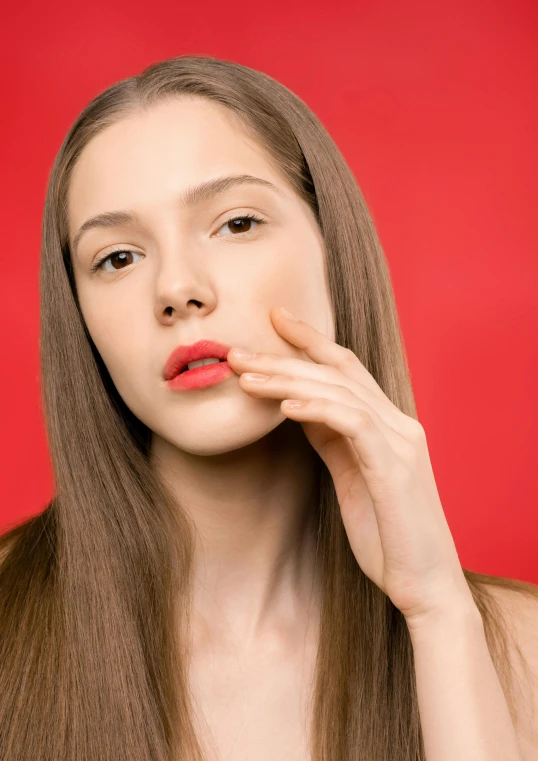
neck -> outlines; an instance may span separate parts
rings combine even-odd
[[[232,642],[238,638],[246,646],[276,632],[302,631],[318,589],[314,558],[317,523],[319,460],[299,424],[287,419],[266,435],[252,444],[223,454],[204,456],[187,454],[155,434],[152,446],[152,463],[195,525],[196,542],[194,564],[193,625],[205,641]]]

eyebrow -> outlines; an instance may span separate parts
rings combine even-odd
[[[197,185],[189,187],[180,195],[178,200],[179,206],[185,209],[192,208],[202,203],[213,199],[217,196],[234,187],[245,184],[259,185],[268,188],[282,197],[282,191],[272,183],[267,180],[249,174],[240,174],[217,177],[203,182]],[[74,237],[72,250],[75,251],[80,240],[84,233],[91,229],[98,228],[111,228],[139,222],[139,217],[136,212],[128,210],[116,210],[100,213],[90,218],[83,223]]]

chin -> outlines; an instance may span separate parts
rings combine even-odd
[[[191,455],[204,456],[220,455],[247,447],[261,440],[288,419],[281,411],[279,405],[272,401],[271,409],[239,413],[234,419],[215,421],[210,419],[208,415],[196,414],[196,420],[180,423],[172,429],[170,417],[163,426],[150,427],[154,433],[152,447],[173,447]]]

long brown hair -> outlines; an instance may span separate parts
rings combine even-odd
[[[0,758],[12,761],[203,761],[205,749],[197,734],[188,680],[188,618],[194,527],[149,466],[150,431],[130,411],[119,396],[88,333],[78,304],[67,234],[66,198],[70,174],[84,146],[107,125],[169,97],[203,97],[229,108],[266,149],[270,160],[313,210],[323,236],[337,343],[353,350],[393,403],[408,416],[418,417],[387,264],[370,215],[355,178],[329,134],[303,101],[271,77],[245,66],[207,56],[184,56],[157,63],[101,92],[80,114],[63,142],[52,167],[44,206],[40,276],[42,400],[55,482],[54,495],[44,511],[3,534],[0,545]],[[323,571],[323,599],[312,707],[312,761],[424,761],[411,642],[402,614],[360,568],[349,546],[331,477],[320,460],[318,552]],[[514,719],[515,715],[506,647],[507,633],[491,588],[507,587],[538,597],[538,586],[463,570],[484,622],[487,640]]]

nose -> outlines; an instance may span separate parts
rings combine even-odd
[[[177,244],[161,248],[156,261],[157,272],[155,274],[154,299],[154,311],[156,319],[163,324],[170,325],[179,319],[183,319],[190,316],[194,313],[201,315],[211,311],[214,307],[215,295],[211,282],[210,274],[207,270],[201,255],[196,256],[195,250],[187,251],[185,245],[181,246]]]

